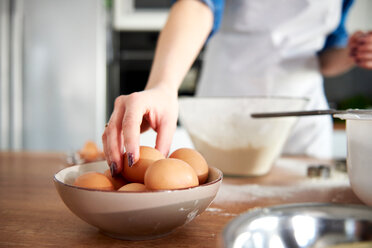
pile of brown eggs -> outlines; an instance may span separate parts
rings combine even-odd
[[[105,173],[93,172],[86,173],[76,178],[74,185],[80,187],[103,190],[118,191],[141,191],[164,190],[180,189],[194,187],[205,183],[208,177],[208,164],[201,154],[195,150],[188,148],[181,148],[175,151],[167,158],[156,149],[146,146],[140,146],[140,159],[131,167],[128,166],[127,154],[124,155],[124,167],[121,175],[112,177],[110,171],[106,169]]]

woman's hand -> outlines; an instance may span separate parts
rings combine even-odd
[[[135,93],[128,95],[119,96],[115,101],[113,113],[102,137],[105,155],[113,176],[122,172],[124,148],[128,156],[128,164],[131,165],[139,159],[139,141],[140,133],[151,127],[157,132],[156,148],[166,156],[169,150],[176,127],[178,112],[177,92],[182,81],[202,47],[213,27],[213,13],[209,7],[200,1],[177,1],[171,8],[166,24],[160,34],[151,71],[145,91]]]
[[[372,69],[372,31],[368,32],[364,32],[358,31],[353,34],[349,39],[348,46],[344,48],[331,48],[324,51],[319,55],[320,63],[321,67],[321,71],[324,76],[329,77],[336,76],[343,73],[347,71],[356,65],[363,68],[368,69]]]
[[[356,65],[366,69],[372,69],[372,31],[368,32],[364,32],[358,31],[351,36],[349,40],[349,43],[350,55],[353,59]]]
[[[145,131],[150,128],[154,129],[157,133],[156,144],[156,148],[166,156],[167,156],[177,124],[178,110],[177,91],[161,87],[157,87],[128,95],[123,95],[116,98],[113,112],[103,134],[102,138],[105,156],[112,175],[117,175],[122,171],[123,167],[124,148],[127,153],[128,160],[128,164],[131,165],[139,159],[139,149],[140,133]]]

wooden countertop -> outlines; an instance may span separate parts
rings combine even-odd
[[[102,234],[95,228],[87,224],[74,215],[63,203],[53,185],[53,174],[67,166],[64,155],[54,153],[0,152],[0,247],[102,247],[216,247],[224,226],[232,219],[242,213],[252,208],[282,204],[306,202],[325,202],[362,204],[351,191],[346,174],[339,172],[335,173],[330,179],[310,179],[306,177],[306,169],[309,164],[329,163],[330,162],[306,158],[280,158],[269,174],[261,177],[251,178],[225,177],[216,199],[208,209],[194,220],[171,234],[160,239],[147,241],[125,241],[113,239]]]

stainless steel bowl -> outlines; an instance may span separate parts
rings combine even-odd
[[[372,208],[367,206],[359,205],[328,204],[320,203],[306,203],[304,204],[296,204],[284,205],[252,210],[234,219],[224,228],[223,235],[223,242],[225,247],[265,248],[304,247],[328,247],[341,244],[356,245],[356,247],[372,247]]]

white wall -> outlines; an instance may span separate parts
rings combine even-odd
[[[104,9],[101,0],[24,0],[24,70],[23,93],[23,149],[30,150],[51,150],[64,151],[75,150],[83,146],[86,140],[92,140],[100,144],[105,121],[105,29]]]
[[[350,32],[354,32],[358,30],[366,31],[368,30],[372,30],[372,1],[370,0],[355,0],[353,5],[351,8],[347,21],[346,26],[348,31]]]

